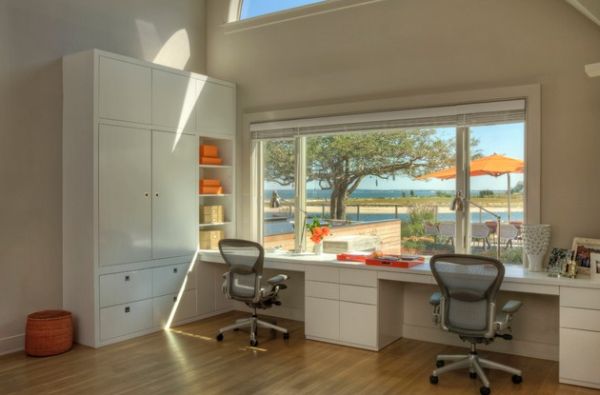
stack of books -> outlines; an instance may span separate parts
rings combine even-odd
[[[216,145],[206,144],[200,144],[200,164],[205,165],[222,165],[222,158],[219,157],[218,147]]]
[[[216,179],[201,179],[200,182],[200,194],[222,194],[224,193],[221,184],[220,180]]]

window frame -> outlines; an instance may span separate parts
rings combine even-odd
[[[303,107],[292,109],[245,114],[243,118],[242,146],[250,146],[249,164],[250,174],[246,177],[240,177],[251,184],[247,186],[253,198],[249,207],[239,207],[241,213],[248,212],[249,221],[239,229],[244,236],[260,242],[263,238],[262,211],[262,154],[259,141],[250,140],[250,124],[258,122],[329,116],[355,113],[380,111],[390,109],[403,109],[466,104],[504,100],[521,99],[526,100],[525,136],[525,152],[524,159],[527,164],[525,171],[525,193],[524,200],[525,222],[531,224],[539,224],[541,217],[541,194],[540,190],[541,178],[541,88],[539,84],[449,93],[434,95],[405,97],[328,105],[313,107]],[[469,234],[462,235],[463,242]]]

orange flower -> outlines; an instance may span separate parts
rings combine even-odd
[[[323,229],[325,228],[320,227],[316,226],[318,227],[314,227],[311,232],[313,236],[321,236],[323,233]]]
[[[324,227],[323,226],[322,231],[323,236],[328,236],[330,234],[330,230],[329,227]]]
[[[313,241],[313,242],[318,244],[319,242],[320,244],[321,238],[322,240],[321,236],[314,235],[312,236],[311,237],[311,241]]]

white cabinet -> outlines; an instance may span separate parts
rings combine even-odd
[[[336,300],[325,299],[310,297],[305,297],[305,334],[309,337],[314,337],[322,339],[339,340],[340,332],[340,302]]]
[[[87,346],[97,347],[157,330],[172,316],[172,323],[218,312],[218,308],[229,309],[231,303],[215,293],[217,276],[214,270],[203,280],[202,289],[197,290],[196,272],[186,273],[197,249],[199,206],[198,188],[199,174],[198,150],[200,142],[218,142],[225,165],[203,169],[203,177],[219,176],[229,191],[227,197],[202,197],[204,204],[219,204],[223,198],[227,203],[227,237],[235,237],[234,188],[235,119],[225,119],[235,115],[235,84],[97,50],[67,55],[63,60],[63,167],[63,219],[63,307],[74,314],[76,325],[76,341]],[[197,111],[203,112],[204,131],[200,137]],[[200,104],[198,80],[208,84]],[[173,302],[181,294],[181,300]]]
[[[152,117],[154,125],[168,127],[173,129],[187,131],[191,132],[196,130],[196,120],[197,82],[192,77],[161,70],[152,70]]]
[[[197,116],[197,128],[200,133],[215,133],[218,135],[225,134],[234,135],[236,130],[235,115],[235,91],[233,87],[216,82],[205,80],[197,80],[198,87]]]
[[[150,168],[151,154],[151,136],[149,130],[109,125],[99,125],[98,138],[98,188],[99,256],[100,265],[110,265],[147,260],[151,258],[151,172]]]
[[[106,119],[126,121],[149,125],[151,121],[151,69],[134,63],[115,59],[111,57],[99,56],[98,87],[99,116]]]
[[[365,346],[373,348],[377,347],[377,306],[356,303],[352,303],[341,301],[340,304],[339,320],[340,330],[340,340],[344,342]]]
[[[166,132],[153,131],[152,136],[152,255],[154,259],[194,254],[197,244],[196,240],[197,216],[193,215],[197,210],[197,141],[196,136]]]
[[[196,273],[196,279],[197,301],[198,299],[197,309],[198,315],[205,315],[214,312],[216,309],[216,295],[224,293],[218,288],[223,282],[223,278],[216,278],[214,266],[216,265],[202,262],[197,262],[194,270]]]

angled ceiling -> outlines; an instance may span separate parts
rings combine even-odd
[[[565,0],[570,4],[590,19],[600,26],[600,0]]]

